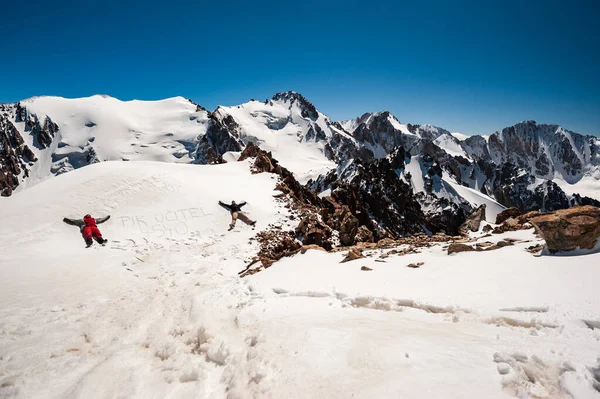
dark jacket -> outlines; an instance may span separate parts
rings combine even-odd
[[[63,221],[64,222],[70,225],[73,225],[79,227],[81,231],[87,225],[91,225],[92,221],[94,222],[93,225],[104,223],[106,221],[110,218],[110,215],[105,217],[96,219],[90,218],[78,219],[74,219],[64,218]]]
[[[226,209],[232,213],[236,212],[240,212],[242,207],[247,204],[245,203],[247,202],[238,203],[240,204],[231,205],[226,204],[220,201],[219,200],[219,205]]]

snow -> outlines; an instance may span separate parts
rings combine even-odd
[[[358,127],[359,123],[359,118],[354,119],[341,121],[339,122],[342,127],[345,131],[349,133],[353,133],[356,128]]]
[[[598,176],[588,175],[584,175],[579,181],[574,184],[571,184],[559,177],[554,178],[552,181],[556,183],[566,194],[571,195],[577,193],[582,196],[586,196],[600,201],[600,173],[598,173]],[[539,181],[543,183],[543,180]]]
[[[19,186],[20,190],[33,185],[51,176],[50,169],[64,167],[64,171],[69,171],[78,166],[69,164],[92,144],[99,160],[138,160],[186,163],[192,161],[191,155],[198,137],[206,132],[207,111],[196,111],[196,106],[182,97],[178,97],[157,101],[123,101],[107,96],[96,95],[88,98],[69,99],[58,97],[35,97],[21,102],[30,113],[36,114],[42,122],[49,116],[59,127],[59,138],[54,140],[50,148],[37,151],[39,161],[34,164],[30,177]],[[31,135],[22,134],[30,147],[34,148]],[[18,128],[23,133],[25,123],[18,123]]]
[[[443,172],[443,180],[450,185],[461,197],[475,207],[485,204],[486,206],[486,213],[485,217],[486,221],[494,223],[498,214],[507,208],[477,190],[464,186],[455,182],[451,176],[447,172]]]
[[[273,223],[290,230],[289,212],[275,200],[275,175],[250,173],[248,161],[209,166],[138,162],[106,162],[77,169],[0,200],[0,240],[2,247],[0,298],[0,397],[33,398],[59,397],[282,398],[378,398],[535,397],[566,397],[566,388],[576,399],[600,397],[592,386],[591,367],[597,367],[599,330],[588,327],[600,319],[600,295],[597,290],[600,254],[575,257],[533,256],[523,249],[538,242],[530,230],[479,239],[495,241],[508,237],[528,241],[494,251],[447,255],[441,245],[420,249],[420,253],[377,259],[385,250],[366,251],[373,256],[340,265],[344,252],[328,253],[312,250],[281,261],[259,273],[240,280],[238,273],[258,249],[250,239],[256,232],[241,224],[228,233],[229,214],[215,203],[219,200],[247,200],[245,211],[258,221],[258,231]],[[62,223],[63,216],[80,217],[85,213],[112,218],[99,227],[109,241],[107,246],[85,249],[77,228]],[[419,269],[406,268],[406,264],[425,261]],[[371,267],[373,271],[360,271],[362,265]]]
[[[298,180],[303,184],[336,167],[335,163],[327,158],[324,153],[324,141],[306,140],[303,135],[310,127],[309,121],[301,116],[301,112],[295,103],[290,107],[288,102],[273,101],[268,104],[256,101],[252,101],[235,107],[219,107],[222,113],[230,114],[242,129],[242,140],[257,143],[264,150],[272,152],[274,159],[285,160],[284,166],[295,174]],[[320,113],[318,123],[326,134],[331,133],[321,119],[326,118]]]
[[[449,135],[442,135],[433,141],[434,144],[441,148],[450,155],[457,157],[459,156],[467,159],[471,159],[470,158],[461,146],[459,142],[453,136]]]
[[[406,397],[445,397],[476,397],[497,398],[508,397],[515,381],[531,394],[558,388],[548,381],[564,361],[573,366],[573,371],[562,374],[573,380],[581,398],[600,397],[591,386],[587,368],[596,362],[599,334],[585,326],[581,319],[598,318],[600,298],[592,278],[600,273],[595,265],[600,255],[573,258],[535,257],[523,250],[536,240],[531,231],[501,235],[531,241],[488,253],[463,253],[449,256],[438,246],[416,254],[387,258],[385,263],[377,262],[374,257],[341,264],[344,253],[331,254],[316,251],[283,260],[271,268],[250,277],[255,291],[272,292],[268,301],[259,311],[274,324],[285,329],[285,341],[265,339],[265,345],[272,354],[295,354],[295,367],[310,384],[285,379],[286,393],[302,391],[308,397],[322,397],[336,389],[339,397]],[[523,380],[522,369],[537,367],[537,383],[529,386]],[[425,262],[419,269],[406,268],[407,263]],[[360,270],[363,265],[374,269],[367,272]]]
[[[455,132],[451,133],[451,135],[460,141],[463,141],[470,137],[470,136],[457,132]]]
[[[423,174],[426,173],[421,166],[420,160],[420,156],[412,156],[409,162],[405,166],[405,173],[408,172],[411,176],[411,181],[414,193],[423,192],[425,191],[424,187],[424,183]]]
[[[568,195],[578,194],[582,196],[586,196],[600,201],[600,173],[597,175],[593,175],[585,174],[580,180],[575,183],[570,183],[564,180],[558,173],[552,180],[555,183]],[[546,181],[546,179],[536,177],[534,181],[527,186],[529,190],[533,190],[538,186]]]
[[[388,119],[391,124],[394,128],[395,129],[403,134],[411,135],[415,135],[409,131],[407,125],[401,124],[394,116],[390,114],[388,117]]]

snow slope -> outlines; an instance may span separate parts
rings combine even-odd
[[[108,96],[96,95],[88,98],[69,99],[58,97],[35,97],[21,102],[28,112],[36,115],[42,122],[47,116],[59,126],[59,139],[55,139],[48,149],[38,149],[37,153],[40,160],[34,164],[30,178],[25,180],[20,189],[30,186],[50,176],[50,170],[60,174],[88,163],[84,159],[92,146],[97,160],[142,160],[181,163],[190,163],[197,138],[206,132],[207,111],[198,110],[196,105],[182,97],[178,97],[157,101],[122,101]],[[22,134],[29,146],[35,149],[30,134]],[[24,123],[17,123],[17,128],[24,133]]]
[[[218,200],[244,200],[248,202],[244,210],[259,221],[259,229],[285,215],[273,200],[275,180],[269,174],[251,175],[247,161],[210,167],[146,162],[107,162],[89,166],[44,182],[18,194],[0,201],[0,240],[3,254],[0,266],[0,396],[32,398],[99,397],[226,397],[225,389],[234,390],[237,383],[242,384],[250,377],[227,375],[246,367],[233,359],[234,369],[223,366],[229,350],[232,359],[242,355],[238,344],[249,350],[245,336],[234,327],[235,307],[252,296],[237,275],[256,248],[248,239],[256,232],[241,224],[232,232],[226,232],[230,214],[217,205]],[[99,227],[109,242],[107,246],[86,249],[77,228],[62,223],[63,216],[81,217],[88,212],[96,216],[111,214],[111,219]]]
[[[321,397],[430,398],[599,398],[589,368],[597,365],[599,329],[592,330],[583,320],[599,320],[600,295],[591,279],[599,276],[597,264],[600,254],[568,258],[534,257],[523,249],[536,240],[531,231],[504,235],[531,241],[490,253],[466,253],[449,256],[439,246],[401,257],[378,258],[384,251],[374,251],[373,257],[340,264],[344,254],[310,251],[304,256],[285,259],[266,271],[250,277],[256,292],[272,292],[260,311],[279,339],[265,340],[264,347],[272,356],[287,355],[295,360],[284,363],[284,368],[296,368],[303,380],[284,379],[275,382],[276,388],[293,398],[295,392],[303,392],[303,397]],[[425,262],[417,269],[405,267],[410,263]],[[370,267],[372,271],[361,271],[362,266]],[[492,242],[504,237],[495,236]]]
[[[0,201],[0,246],[0,397],[31,398],[194,398],[359,398],[554,397],[597,398],[590,369],[597,366],[599,330],[590,328],[600,321],[600,299],[595,282],[600,278],[599,254],[577,257],[534,257],[523,249],[538,240],[528,231],[485,238],[494,241],[509,237],[530,241],[492,252],[447,254],[440,245],[425,249],[421,253],[376,260],[384,251],[374,251],[373,257],[339,265],[344,254],[313,251],[282,260],[267,270],[241,280],[237,274],[258,248],[250,239],[254,232],[242,224],[227,233],[228,213],[216,204],[216,200],[247,200],[246,212],[259,221],[258,230],[270,223],[291,229],[288,211],[274,199],[275,176],[268,174],[251,175],[247,161],[211,166],[184,165],[147,162],[105,162],[73,171]],[[112,219],[99,227],[109,240],[108,246],[85,249],[77,228],[61,223],[64,216],[79,217],[88,212],[98,216],[110,214]],[[424,261],[419,269],[406,268],[406,263]],[[364,264],[375,270],[360,271]]]
[[[448,184],[464,199],[474,207],[477,207],[483,204],[486,204],[486,213],[485,218],[487,222],[495,223],[496,217],[499,213],[507,208],[477,190],[464,186],[455,182],[453,178],[446,172],[444,172],[443,177],[444,181]]]

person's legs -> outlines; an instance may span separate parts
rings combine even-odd
[[[231,228],[235,227],[236,221],[238,217],[239,213],[237,212],[232,212],[231,217],[232,215],[232,221],[230,225]]]
[[[249,225],[253,225],[255,222],[249,219],[247,215],[244,214],[246,213],[240,212],[238,214],[238,218],[245,223]]]
[[[92,227],[90,226],[85,226],[82,231],[82,234],[85,241],[88,247],[92,245],[93,241],[92,240]]]
[[[97,227],[93,227],[91,228],[92,232],[92,236],[98,243],[103,244],[104,242],[104,240],[101,233]]]

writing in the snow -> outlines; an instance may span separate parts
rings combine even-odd
[[[122,216],[118,217],[124,227],[138,228],[141,233],[146,236],[163,237],[171,237],[175,235],[187,235],[190,231],[188,222],[209,215],[200,208],[187,208],[173,211],[171,210],[151,216]]]

